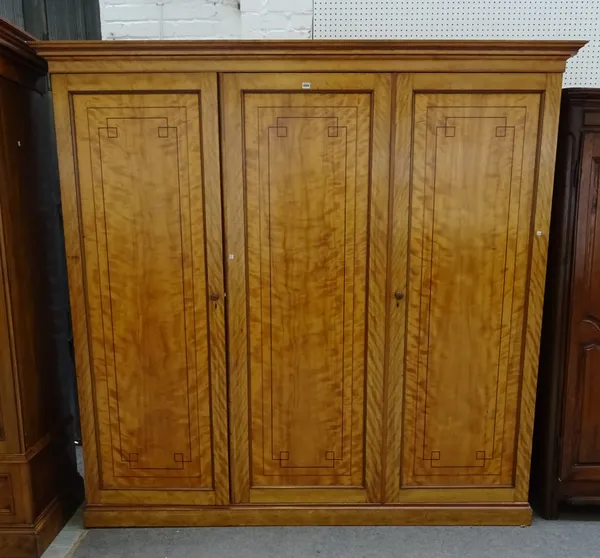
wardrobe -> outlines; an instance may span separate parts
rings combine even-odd
[[[54,291],[49,272],[55,239],[48,234],[48,194],[57,181],[56,156],[52,148],[52,108],[47,89],[47,66],[26,43],[33,38],[0,18],[0,558],[37,558],[42,554],[83,500],[83,484],[76,468],[72,420],[63,404],[53,317]]]
[[[532,485],[532,500],[542,517],[557,518],[560,502],[597,504],[600,500],[600,414],[599,410],[600,384],[598,375],[600,339],[598,276],[598,244],[599,227],[597,206],[600,181],[600,91],[592,89],[568,89],[563,91],[558,148],[543,327],[534,452],[534,481]]]
[[[422,41],[162,42],[33,42],[33,48],[48,61],[52,79],[86,470],[86,526],[362,524],[529,524],[532,514],[527,502],[534,406],[561,82],[566,60],[582,46],[581,42]]]

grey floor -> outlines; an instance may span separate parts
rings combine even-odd
[[[240,557],[259,558],[375,558],[399,557],[404,558],[447,558],[451,557],[470,558],[555,557],[590,558],[600,556],[600,522],[572,519],[549,522],[538,519],[531,528],[478,527],[370,527],[220,528],[184,529],[109,529],[88,531],[72,555],[75,558],[221,558]]]
[[[81,513],[77,513],[46,552],[42,558],[307,558],[512,558],[600,558],[600,513],[585,511],[564,513],[558,521],[548,521],[535,518],[532,526],[527,528],[513,527],[312,527],[145,529],[104,529],[84,530],[81,523]]]
[[[238,557],[259,558],[386,558],[390,557],[407,558],[532,558],[543,557],[600,558],[600,514],[579,513],[566,515],[563,519],[549,522],[536,518],[530,528],[510,527],[337,527],[239,528],[136,529],[98,529],[86,531],[82,529],[80,515],[73,519],[42,558],[224,558]]]

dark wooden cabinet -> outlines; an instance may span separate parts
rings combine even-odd
[[[600,503],[600,212],[598,208],[600,181],[600,90],[572,89],[563,92],[551,232],[541,352],[532,477],[532,499],[542,516],[552,519],[558,515],[558,505],[561,501]]]
[[[80,501],[81,480],[76,470],[72,437],[69,433],[69,420],[62,407],[61,387],[57,377],[57,356],[51,328],[52,288],[48,272],[49,258],[48,242],[42,210],[47,178],[56,164],[52,155],[51,128],[49,119],[50,101],[46,89],[46,65],[25,43],[29,36],[0,19],[0,558],[26,558],[39,556],[57,534]]]

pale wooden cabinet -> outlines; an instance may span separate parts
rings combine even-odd
[[[581,43],[314,42],[307,43],[37,43],[33,46],[49,61],[53,84],[86,464],[87,526],[319,524],[529,524],[531,517],[527,496],[543,289],[561,78],[566,60]]]
[[[389,74],[328,74],[308,76],[301,74],[243,74],[223,77],[224,191],[227,253],[235,258],[228,261],[228,303],[229,313],[231,469],[233,502],[269,503],[286,502],[377,503],[381,497],[383,349],[386,277],[384,269],[370,264],[369,258],[385,261],[386,228],[369,230],[369,222],[386,215],[390,152],[376,146],[389,143],[391,79]],[[298,87],[309,78],[312,94]],[[235,151],[228,149],[229,144],[242,146]]]
[[[227,503],[226,414],[224,359],[224,317],[222,305],[212,305],[206,293],[223,291],[220,227],[217,91],[216,75],[203,74],[181,87],[158,93],[124,93],[133,83],[129,76],[116,76],[109,84],[100,79],[91,80],[95,93],[72,97],[72,116],[78,178],[82,268],[92,372],[90,385],[95,395],[98,481],[102,484],[97,496],[102,503],[125,504],[134,499],[143,503],[209,505]],[[160,89],[161,76],[145,76],[145,88]],[[217,455],[210,449],[223,448]]]
[[[453,498],[480,500],[514,499],[527,483],[516,474],[514,463],[525,465],[527,451],[519,446],[519,392],[524,381],[534,383],[535,368],[521,364],[526,352],[525,333],[531,342],[533,324],[527,318],[529,264],[532,247],[533,210],[542,96],[538,93],[420,92],[420,76],[413,79],[411,134],[413,147],[410,168],[409,207],[394,212],[397,258],[406,268],[407,309],[395,308],[390,312],[392,330],[404,328],[404,358],[392,359],[390,382],[404,375],[403,417],[401,430],[401,488],[408,488],[406,498],[437,502]],[[451,77],[448,83],[456,90],[461,78]],[[531,418],[522,416],[521,429]],[[486,88],[486,80],[479,78],[481,88]],[[406,497],[401,489],[398,495],[401,502]],[[544,231],[538,217],[537,230]]]

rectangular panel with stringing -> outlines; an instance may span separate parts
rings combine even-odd
[[[390,75],[368,74],[289,74],[229,74],[222,81],[225,222],[226,226],[230,372],[230,419],[232,496],[234,503],[351,503],[381,501],[381,457],[387,225],[387,197],[389,186]]]
[[[258,94],[244,96],[247,197],[251,381],[252,386],[251,419],[252,482],[254,486],[362,486],[364,482],[364,382],[368,187],[369,183],[370,94]]]
[[[520,390],[527,275],[530,244],[540,98],[539,94],[481,94],[416,94],[414,104],[412,189],[404,429],[402,486],[513,485],[516,448],[518,396]]]
[[[207,298],[202,162],[199,94],[99,94],[74,96],[77,153],[80,172],[81,215],[84,234],[85,266],[101,465],[101,483],[103,489],[213,489],[210,390],[209,325]],[[189,495],[193,502],[209,503],[215,500],[207,494],[204,499]]]

